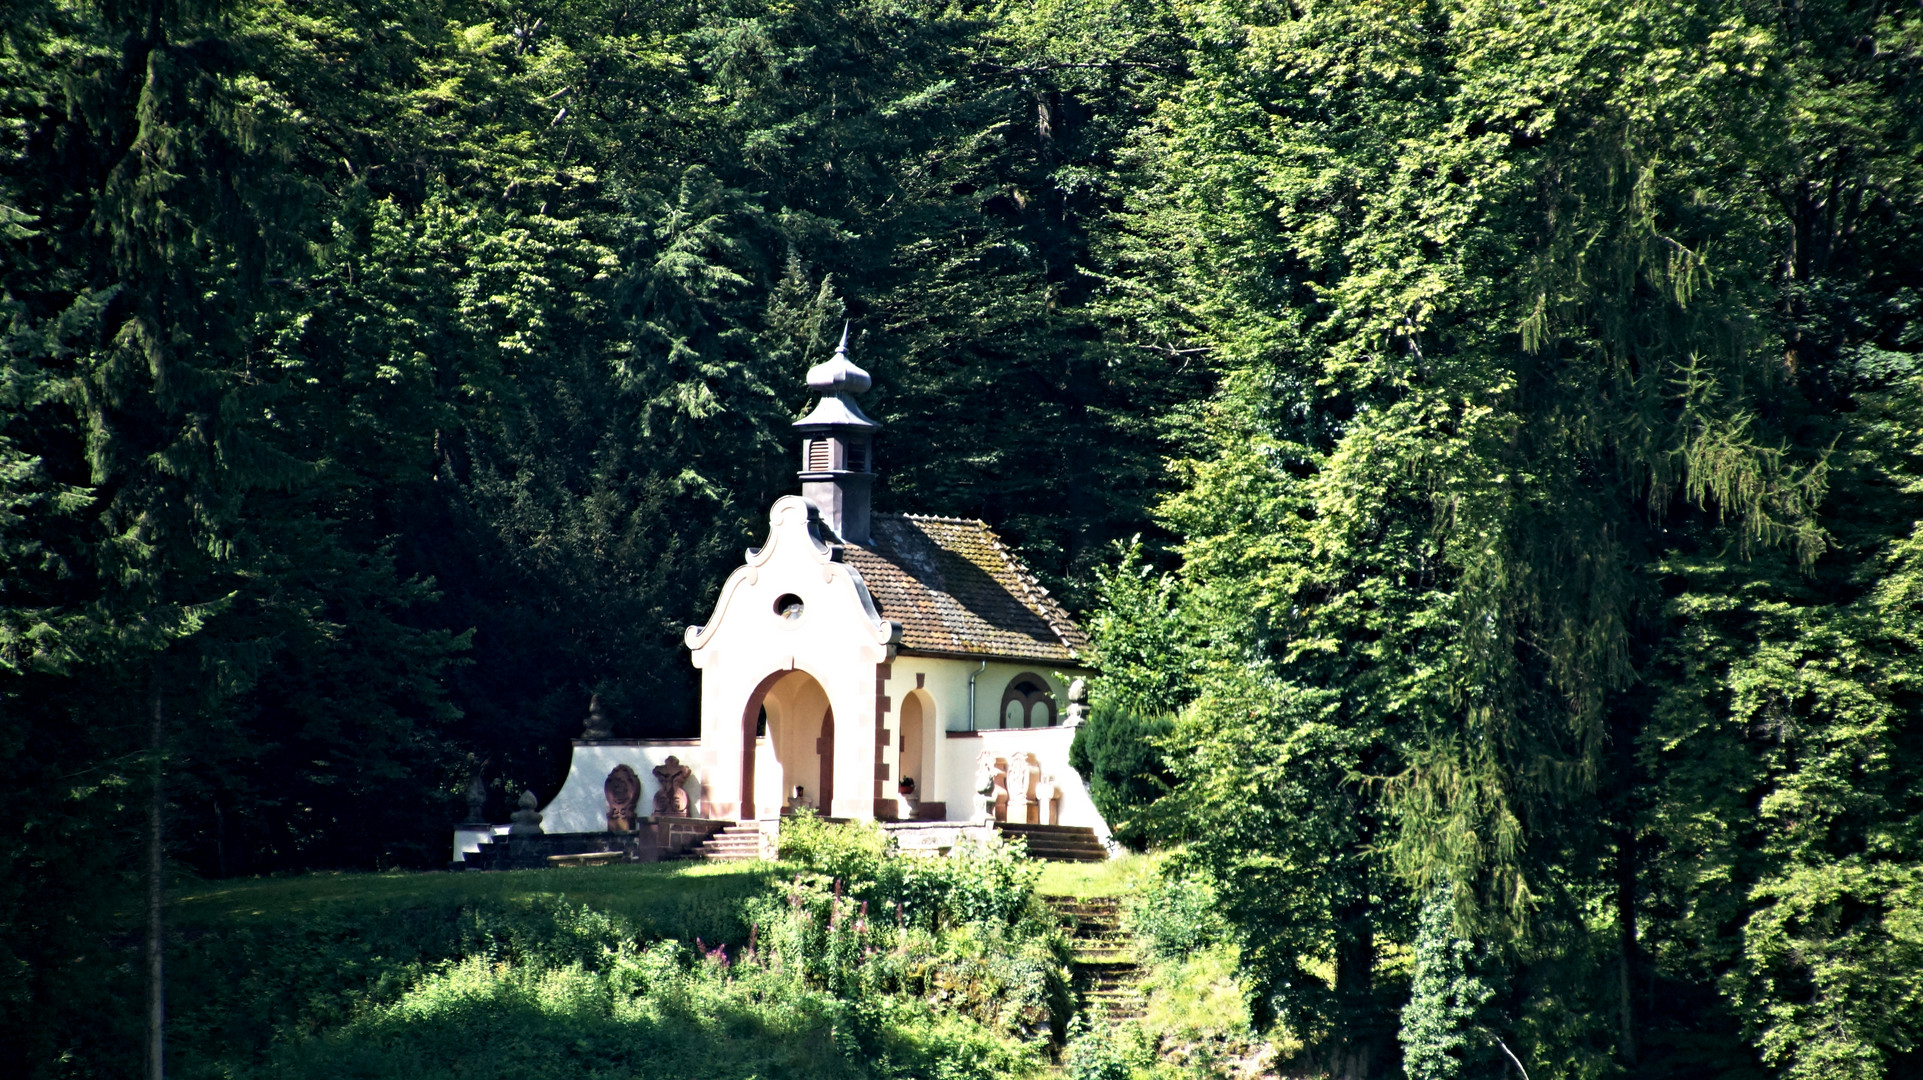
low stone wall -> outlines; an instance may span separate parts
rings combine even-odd
[[[987,844],[997,836],[993,824],[964,821],[900,821],[884,823],[883,827],[904,854],[931,855],[945,855],[963,840]]]
[[[683,855],[733,822],[718,820],[663,816],[640,818],[634,832],[591,832],[547,833],[529,836],[501,836],[481,845],[463,861],[463,865],[477,870],[545,868],[549,856],[621,851],[624,861],[650,863]]]
[[[618,765],[629,765],[642,785],[637,806],[639,814],[650,814],[660,785],[652,771],[673,755],[689,766],[695,764],[701,747],[698,740],[684,739],[662,740],[574,740],[569,774],[560,792],[541,809],[545,826],[556,833],[605,829],[608,811],[604,789],[611,771]],[[697,810],[707,796],[703,782],[707,779],[698,772],[683,787]]]

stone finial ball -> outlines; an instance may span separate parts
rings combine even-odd
[[[531,810],[538,808],[539,802],[538,797],[532,789],[528,789],[523,791],[519,799],[519,804],[522,808]]]

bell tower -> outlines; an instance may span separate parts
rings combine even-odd
[[[822,396],[812,411],[793,425],[802,434],[801,493],[840,539],[858,545],[871,545],[870,513],[873,476],[872,441],[880,425],[865,415],[852,398],[867,391],[872,383],[870,375],[847,359],[848,328],[845,324],[841,341],[832,358],[808,370],[807,385]]]

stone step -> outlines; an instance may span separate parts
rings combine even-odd
[[[709,837],[690,852],[692,856],[711,862],[757,861],[761,858],[761,832],[758,825],[731,824]]]
[[[1098,906],[1079,903],[1065,903],[1058,900],[1051,900],[1052,907],[1060,913],[1078,918],[1096,920],[1112,920],[1121,918],[1121,911],[1119,905],[1110,905]]]
[[[1052,861],[1105,861],[1108,853],[1091,828],[1083,827],[1047,825],[1012,822],[998,822],[997,827],[999,834],[1008,837],[1021,837],[1026,841],[1028,852],[1034,858]]]
[[[624,852],[616,850],[550,855],[545,858],[550,866],[593,866],[625,861],[626,857]]]
[[[1122,931],[1119,920],[1110,918],[1099,918],[1091,916],[1065,915],[1078,936],[1094,938],[1118,936]]]

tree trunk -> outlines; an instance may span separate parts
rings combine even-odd
[[[1377,1030],[1374,995],[1374,970],[1377,959],[1370,910],[1366,902],[1357,902],[1342,913],[1335,955],[1335,992],[1343,1033],[1336,1045],[1329,1066],[1331,1074],[1339,1080],[1368,1080],[1376,1073],[1378,1061],[1377,1046],[1381,1033]]]
[[[148,989],[147,1074],[150,1080],[164,1080],[165,1043],[164,1036],[164,947],[162,913],[164,896],[163,813],[163,757],[165,726],[164,701],[157,676],[151,690],[151,780],[148,812],[147,921]]]
[[[1619,967],[1619,1047],[1624,1064],[1634,1067],[1638,1059],[1633,990],[1633,971],[1637,948],[1635,841],[1633,832],[1627,827],[1618,831],[1616,847],[1616,916],[1618,925]]]

